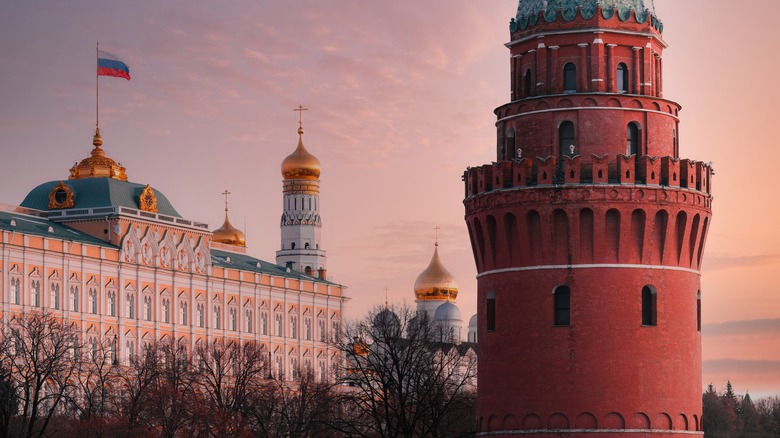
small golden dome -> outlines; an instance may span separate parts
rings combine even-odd
[[[434,252],[428,267],[417,277],[414,288],[417,301],[455,301],[457,297],[458,288],[453,276],[443,265],[440,260],[438,253],[438,243],[436,243]]]
[[[71,168],[69,179],[72,180],[90,178],[100,178],[104,177],[116,179],[122,181],[127,181],[128,179],[124,168],[113,160],[105,156],[105,151],[101,148],[103,141],[98,127],[93,138],[93,144],[94,148],[91,152],[90,157],[85,158]]]
[[[304,132],[303,127],[298,128],[299,139],[297,147],[295,151],[284,159],[281,166],[281,173],[285,180],[294,179],[301,179],[318,180],[321,171],[320,162],[315,156],[308,152],[304,146],[302,137]]]
[[[246,246],[246,242],[244,233],[238,229],[232,226],[228,218],[227,211],[223,225],[212,233],[212,241],[225,244],[244,247]]]
[[[246,246],[245,234],[243,232],[232,226],[228,217],[228,197],[231,193],[227,189],[222,193],[225,197],[225,220],[222,226],[212,233],[212,241],[224,244],[243,247]]]

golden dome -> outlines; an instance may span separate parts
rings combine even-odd
[[[302,138],[304,131],[300,126],[298,130],[299,138],[298,144],[295,151],[284,159],[281,166],[281,173],[285,180],[294,179],[301,179],[318,180],[321,171],[320,162],[315,156],[308,152],[304,146]]]
[[[105,156],[105,152],[101,147],[103,143],[98,127],[96,130],[93,140],[94,149],[91,151],[91,155],[75,165],[70,170],[69,180],[106,177],[123,181],[127,181],[128,179],[124,168],[113,160]]]
[[[246,246],[245,236],[243,232],[232,226],[228,218],[227,211],[223,225],[212,233],[212,241],[229,245],[239,246],[243,247]]]
[[[453,276],[443,265],[440,260],[438,253],[438,243],[436,243],[434,252],[431,260],[428,266],[416,279],[414,288],[417,301],[453,301],[457,298],[458,288]]]
[[[221,227],[212,233],[212,241],[224,244],[244,247],[246,246],[245,235],[243,232],[232,226],[228,217],[228,197],[231,193],[227,190],[222,193],[225,197],[225,221]]]

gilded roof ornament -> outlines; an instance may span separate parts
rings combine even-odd
[[[98,127],[93,138],[93,143],[94,148],[91,152],[90,156],[82,160],[71,168],[69,179],[72,180],[90,178],[101,178],[106,177],[124,181],[128,180],[124,167],[113,160],[106,156],[105,151],[102,149],[103,141]]]
[[[281,166],[281,173],[285,180],[296,179],[302,179],[317,180],[321,172],[320,161],[313,155],[306,150],[303,141],[304,130],[302,126],[302,112],[308,110],[301,105],[293,111],[299,111],[299,126],[298,130],[299,138],[296,150],[284,159]]]
[[[73,208],[75,205],[75,195],[72,189],[61,180],[52,190],[49,195],[49,200],[48,209],[62,209]]]
[[[222,226],[212,233],[212,241],[219,243],[236,246],[245,247],[246,243],[245,235],[243,232],[232,226],[228,217],[228,196],[232,193],[227,190],[222,193],[225,197],[225,220]]]
[[[458,287],[453,276],[443,265],[438,254],[438,240],[437,238],[433,255],[429,264],[423,272],[416,278],[414,288],[417,301],[455,301],[458,293]]]
[[[146,185],[139,195],[138,204],[140,210],[156,213],[158,212],[157,203],[157,199],[156,195],[154,191],[150,185]]]

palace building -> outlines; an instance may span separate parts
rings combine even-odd
[[[68,177],[46,182],[32,189],[19,206],[0,210],[0,293],[3,317],[33,311],[46,311],[78,325],[89,347],[108,340],[113,358],[123,364],[140,354],[145,344],[161,341],[181,342],[190,351],[216,340],[254,342],[267,352],[275,374],[289,381],[297,378],[299,370],[311,370],[319,380],[330,380],[337,352],[327,341],[338,335],[347,300],[344,286],[328,281],[324,251],[320,247],[319,186],[320,162],[304,148],[301,125],[297,149],[282,163],[284,210],[281,227],[281,247],[275,264],[248,255],[244,233],[230,225],[226,190],[225,222],[212,233],[206,224],[181,217],[169,199],[152,185],[130,182],[125,169],[106,155],[99,129],[95,133],[91,154],[71,168]]]
[[[712,211],[711,179],[713,172],[709,164],[679,157],[680,106],[663,96],[663,27],[651,0],[521,0],[510,26],[511,101],[496,109],[497,155],[494,163],[466,169],[465,175],[465,214],[478,274],[479,389],[477,414],[480,435],[539,437],[672,437],[702,435],[700,271]]]

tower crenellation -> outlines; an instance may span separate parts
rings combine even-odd
[[[712,165],[679,156],[680,105],[663,97],[663,25],[656,15],[652,0],[519,0],[518,12],[510,24],[510,101],[495,110],[497,135],[496,162],[467,169],[463,175],[465,216],[478,274],[478,336],[480,343],[480,371],[478,401],[478,426],[480,435],[540,437],[674,437],[683,434],[701,435],[701,301],[700,272],[712,213]]]

